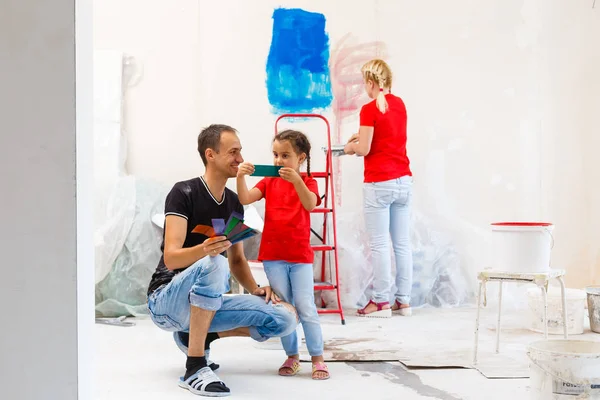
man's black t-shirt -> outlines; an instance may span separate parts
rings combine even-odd
[[[224,219],[226,223],[233,211],[237,212],[243,215],[244,211],[236,193],[226,188],[221,202],[216,201],[202,177],[176,183],[165,199],[165,218],[169,215],[176,215],[187,219],[187,234],[182,248],[192,247],[202,243],[209,237],[204,234],[191,232],[196,226],[200,225],[208,228],[212,227],[212,219]],[[148,296],[161,286],[170,282],[176,274],[182,272],[185,268],[170,271],[166,267],[162,255],[156,270],[152,277],[148,290]],[[164,232],[161,250],[164,252]]]

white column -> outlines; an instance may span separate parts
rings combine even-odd
[[[92,31],[91,0],[4,0],[0,9],[0,164],[2,177],[0,183],[0,383],[2,398],[23,400],[44,399],[91,399],[94,303],[93,296],[93,267],[91,183],[92,125]]]

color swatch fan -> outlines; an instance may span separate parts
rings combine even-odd
[[[224,219],[212,219],[212,228],[204,225],[198,225],[191,231],[194,233],[200,233],[209,237],[224,236],[233,244],[239,242],[257,235],[259,231],[244,224],[243,215],[236,212],[233,212],[226,223]]]

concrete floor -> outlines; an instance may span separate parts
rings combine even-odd
[[[233,390],[230,398],[249,399],[296,399],[316,397],[332,399],[364,398],[393,399],[490,400],[529,399],[529,379],[488,379],[475,369],[451,368],[407,369],[399,362],[349,362],[345,361],[327,362],[332,376],[329,381],[311,381],[310,376],[310,363],[303,363],[300,375],[293,377],[279,377],[276,372],[285,356],[276,341],[260,345],[248,338],[226,338],[213,343],[211,357],[222,366],[217,375]],[[102,325],[96,325],[96,382],[95,391],[97,400],[146,399],[191,399],[196,397],[177,386],[178,377],[184,373],[185,357],[175,346],[170,333],[159,330],[147,319],[134,319],[136,326],[127,328]],[[428,347],[428,341],[438,348],[448,348],[449,354],[457,351],[453,346],[462,346],[465,353],[472,344],[473,311],[469,310],[455,313],[451,310],[418,310],[411,319],[396,317],[376,322],[377,327],[388,332],[399,332],[412,325],[421,327],[422,334],[404,333],[405,337],[418,338],[422,344],[413,341],[405,350],[413,354],[415,349]],[[348,316],[346,328],[340,328],[338,316],[321,316],[325,340],[341,332],[350,337],[362,334],[374,335],[365,327],[358,329],[365,319]],[[494,332],[484,327],[493,324],[493,310],[489,310],[482,332],[482,356],[493,353]],[[437,329],[435,343],[428,339],[428,334],[434,334],[432,326],[447,326],[439,322],[441,318],[452,320],[453,324],[449,329],[465,341],[459,342]],[[508,332],[506,349],[523,349],[510,343],[510,332]],[[449,338],[447,345],[442,343],[445,337]]]

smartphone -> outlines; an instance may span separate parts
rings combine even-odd
[[[279,175],[279,171],[282,167],[281,166],[267,165],[255,165],[255,171],[250,175],[253,176],[274,177],[278,177]]]

